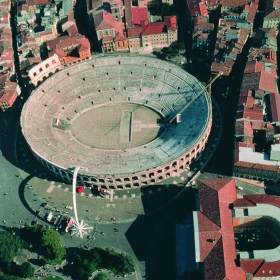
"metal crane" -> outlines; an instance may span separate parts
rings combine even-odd
[[[177,115],[179,115],[183,113],[196,99],[201,95],[199,94],[195,94],[190,101],[181,108],[179,112],[178,112],[173,116],[172,116],[168,122],[171,123],[177,118]],[[205,87],[210,95],[211,95],[211,87],[212,85],[219,77],[223,75],[223,72],[219,72]]]
[[[211,80],[210,81],[206,86],[205,88],[206,88],[210,96],[212,93],[212,85],[219,77],[223,75],[223,72],[220,72]]]

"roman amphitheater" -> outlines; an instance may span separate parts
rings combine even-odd
[[[64,68],[47,79],[36,88],[25,104],[21,116],[21,122],[22,132],[31,150],[41,163],[66,182],[71,182],[73,170],[77,165],[81,167],[78,179],[84,185],[115,189],[122,188],[139,187],[143,185],[154,184],[170,177],[179,175],[205,147],[212,126],[212,113],[211,100],[204,86],[199,83],[197,79],[175,65],[147,56],[127,55],[107,56],[96,56],[92,59]]]

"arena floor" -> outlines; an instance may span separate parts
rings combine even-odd
[[[81,143],[90,147],[95,148],[109,150],[120,150],[139,146],[150,142],[158,136],[160,129],[160,123],[161,117],[158,113],[143,105],[128,103],[120,103],[118,104],[109,104],[87,110],[74,119],[71,126],[71,132],[74,138]]]

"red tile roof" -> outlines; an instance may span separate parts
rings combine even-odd
[[[259,4],[258,1],[254,1],[256,2],[252,2],[249,6],[247,20],[249,23],[253,24],[253,23],[255,19]]]
[[[4,87],[3,90],[0,91],[0,106],[2,102],[6,102],[8,106],[8,107],[12,107],[12,106],[16,100],[18,96],[17,93],[16,89],[17,85],[15,82],[12,82],[8,80],[7,79],[4,83]],[[5,78],[6,80],[6,77]]]
[[[259,84],[259,88],[267,92],[274,93],[278,93],[277,80],[275,73],[273,73],[265,71],[261,71],[261,74]]]
[[[245,107],[243,113],[243,118],[246,118],[252,120],[257,120],[262,121],[263,119],[263,108],[259,106],[255,105],[253,108],[249,108]]]
[[[224,188],[227,184],[232,182],[234,180],[230,179],[225,178],[221,179],[209,179],[199,180],[199,182],[208,187],[217,191],[218,192]]]
[[[261,72],[264,68],[264,64],[259,61],[248,61],[245,68],[244,73],[252,73]]]
[[[253,130],[252,125],[250,120],[245,119],[241,119],[236,121],[235,130],[235,134],[238,135],[242,135],[248,138],[253,138]]]
[[[198,6],[198,9],[201,15],[207,17],[208,15],[208,10],[206,4],[207,3],[201,2],[200,2]]]
[[[165,29],[165,26],[164,22],[153,22],[155,23],[150,23],[146,25],[143,29],[142,35],[146,36],[149,35],[158,34],[163,33]]]
[[[208,255],[204,261],[203,265],[204,271],[204,280],[214,280],[212,279],[219,280],[223,280],[228,278],[225,278],[226,273],[225,269],[226,270],[224,261],[223,242],[222,238],[220,238]],[[233,280],[244,280],[241,278],[239,279],[230,279]]]
[[[268,195],[248,195],[241,199],[234,199],[236,195],[235,181],[224,180],[222,179],[219,183],[219,179],[215,180],[209,180],[198,181],[200,188],[200,195],[208,189],[215,190],[218,194],[216,197],[219,209],[221,226],[217,226],[209,217],[209,213],[202,207],[198,215],[200,251],[200,260],[203,264],[204,272],[204,279],[211,280],[246,280],[246,273],[250,273],[255,277],[271,277],[280,275],[280,261],[268,262],[262,259],[242,259],[238,267],[235,262],[236,256],[236,252],[233,227],[233,221],[229,204],[233,202],[235,207],[246,207],[251,206],[253,207],[257,204],[269,204],[280,208],[280,197]],[[206,196],[201,196],[203,200]],[[224,188],[221,186],[224,182]]]
[[[218,226],[209,219],[203,214],[200,212],[198,212],[199,235],[200,247],[200,261],[203,262],[208,255],[221,237],[220,231],[220,227]]]
[[[255,274],[255,277],[268,277],[279,276],[280,274],[280,261],[277,261],[273,262],[266,262],[262,265],[261,266]]]
[[[230,7],[234,7],[245,6],[247,4],[247,0],[233,0],[235,1],[231,0],[220,0],[220,2],[222,5],[223,6]]]
[[[96,30],[113,29],[115,29],[115,32],[121,34],[123,34],[124,30],[124,24],[121,22],[116,20],[112,14],[107,12],[102,12],[100,13],[94,17],[94,19],[96,26]]]
[[[236,280],[246,280],[246,273],[239,267],[237,267],[235,261],[236,257],[236,253],[233,229],[233,225],[231,209],[229,208],[229,204],[233,203],[236,199],[236,188],[235,181],[231,179],[207,179],[198,181],[199,187],[199,192],[201,208],[201,213],[198,217],[200,236],[200,256],[205,259],[203,263],[204,269],[204,279],[215,280],[221,280],[225,279]],[[201,214],[207,217],[202,218]]]
[[[266,14],[265,19],[272,19],[277,18],[277,20],[280,16],[280,10],[275,10],[273,11],[267,15]]]
[[[148,11],[146,7],[138,7],[132,6],[131,8],[132,24],[135,25],[143,25],[143,24],[148,22]]]
[[[245,198],[238,198],[234,203],[234,207],[243,207],[254,206],[257,205],[253,202]]]
[[[244,198],[254,203],[255,204],[267,204],[272,205],[276,207],[280,208],[280,197],[272,195],[265,195],[261,194],[259,195],[255,194],[257,195],[245,195]],[[279,258],[280,260],[280,257]]]
[[[235,162],[234,164],[235,166],[247,169],[265,171],[269,171],[273,172],[280,173],[280,167],[278,166],[267,165],[254,163],[249,162],[239,161],[238,157],[235,158]],[[254,147],[254,144],[250,144],[238,142],[238,143],[235,144],[238,146],[249,145],[253,147]],[[238,150],[234,150],[236,151],[236,154],[238,154]]]
[[[273,93],[271,94],[270,95],[270,104],[271,108],[272,120],[273,122],[277,122],[280,121],[280,96],[279,92],[278,94]]]
[[[165,16],[164,18],[164,22],[167,27],[167,29],[172,30],[178,29],[177,28],[177,17],[174,15],[170,16]]]
[[[240,261],[242,269],[248,273],[250,273],[255,274],[263,263],[264,263],[264,260],[258,259],[253,259],[251,260],[242,260]]]
[[[51,2],[51,0],[27,0],[26,4],[27,2],[27,5],[31,6],[29,5],[45,5]]]
[[[140,37],[141,33],[143,29],[143,27],[142,27],[138,26],[140,27],[136,27],[128,28],[127,30],[128,38]]]

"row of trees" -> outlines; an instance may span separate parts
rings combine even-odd
[[[20,250],[27,249],[35,252],[42,256],[42,264],[48,263],[53,264],[60,264],[65,257],[66,251],[61,242],[59,233],[52,229],[46,228],[40,225],[33,227],[26,227],[11,233],[9,232],[0,231],[0,280],[16,280],[22,278],[28,278],[34,276],[34,267],[28,262],[24,262],[23,264],[19,265],[14,262],[15,257],[17,256]]]
[[[185,44],[180,42],[177,42],[177,41],[173,43],[168,47],[165,47],[163,48],[159,51],[154,51],[153,54],[162,59],[171,58],[172,58],[179,55],[184,55],[185,51]]]
[[[55,264],[60,264],[65,257],[66,253],[65,247],[62,245],[59,233],[53,229],[49,229],[41,225],[35,225],[37,226],[27,227],[23,228],[20,232],[22,239],[30,245],[31,245],[34,251],[43,256],[44,263]]]
[[[61,242],[59,233],[55,230],[49,229],[40,225],[22,228],[15,233],[4,232],[0,232],[0,280],[19,280],[23,278],[31,278],[34,274],[34,267],[28,262],[24,262],[23,264],[19,265],[14,262],[15,258],[19,253],[19,251],[25,248],[36,253],[41,256],[42,264],[48,263],[51,264],[60,264],[65,259],[66,251]],[[117,276],[123,276],[131,273],[135,271],[133,262],[131,258],[123,254],[116,252],[111,249],[94,248],[90,250],[81,250],[76,253],[73,260],[68,266],[74,268],[71,274],[76,279],[83,280],[87,280],[92,274],[94,272],[105,269]],[[105,273],[99,272],[94,279],[101,280],[105,280],[109,278]],[[59,278],[48,277],[44,280],[59,280]]]
[[[3,280],[7,279],[8,280],[13,280],[20,279],[17,277],[21,277],[25,278],[28,277],[32,277],[34,273],[34,269],[29,262],[25,262],[19,265],[14,262],[14,258],[16,257],[20,250],[27,247],[27,244],[19,237],[14,233],[5,232],[1,231],[0,234],[0,267],[2,274],[0,277]]]
[[[110,249],[94,248],[86,252],[85,251],[83,256],[79,256],[76,258],[75,265],[76,269],[75,273],[76,278],[80,280],[85,280],[89,278],[92,274],[94,272],[98,270],[105,269],[111,271],[114,275],[119,276],[123,276],[131,273],[135,271],[133,262],[131,258],[123,254],[114,251]],[[96,279],[105,280],[107,279],[105,274],[101,273],[96,276]]]

